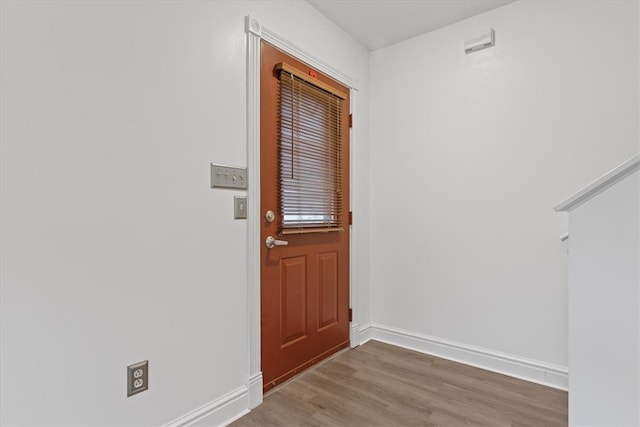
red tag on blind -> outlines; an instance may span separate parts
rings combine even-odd
[[[309,75],[313,78],[317,78],[317,75],[315,71],[314,70],[310,70],[309,73]]]

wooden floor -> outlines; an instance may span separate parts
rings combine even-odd
[[[370,341],[360,347],[350,350],[282,385],[266,396],[263,404],[231,425],[235,427],[261,426],[464,426],[473,425],[496,426],[540,426],[547,427],[567,425],[567,393],[547,387],[374,341]]]

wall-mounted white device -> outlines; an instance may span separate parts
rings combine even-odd
[[[487,31],[482,33],[478,33],[465,37],[464,43],[465,53],[467,54],[491,47],[495,46],[495,33],[494,29],[490,29]]]

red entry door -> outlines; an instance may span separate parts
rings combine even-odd
[[[282,234],[282,220],[279,189],[280,183],[279,112],[280,78],[276,69],[278,64],[286,63],[322,82],[336,88],[347,95],[340,110],[339,141],[340,182],[342,187],[342,217],[347,219],[349,208],[349,89],[262,41],[261,48],[261,108],[260,112],[261,132],[261,241],[261,358],[265,392],[301,371],[349,345],[349,220],[344,221],[343,231],[321,232],[302,232],[298,234]],[[289,244],[270,248],[264,243],[269,237]],[[273,217],[266,214],[273,211]]]

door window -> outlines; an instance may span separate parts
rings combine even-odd
[[[340,158],[341,148],[341,114],[343,99],[340,95],[317,85],[312,78],[285,64],[279,64],[277,68],[280,74],[279,115],[279,182],[280,230],[281,234],[290,234],[314,232],[342,231],[343,221],[342,163]]]

